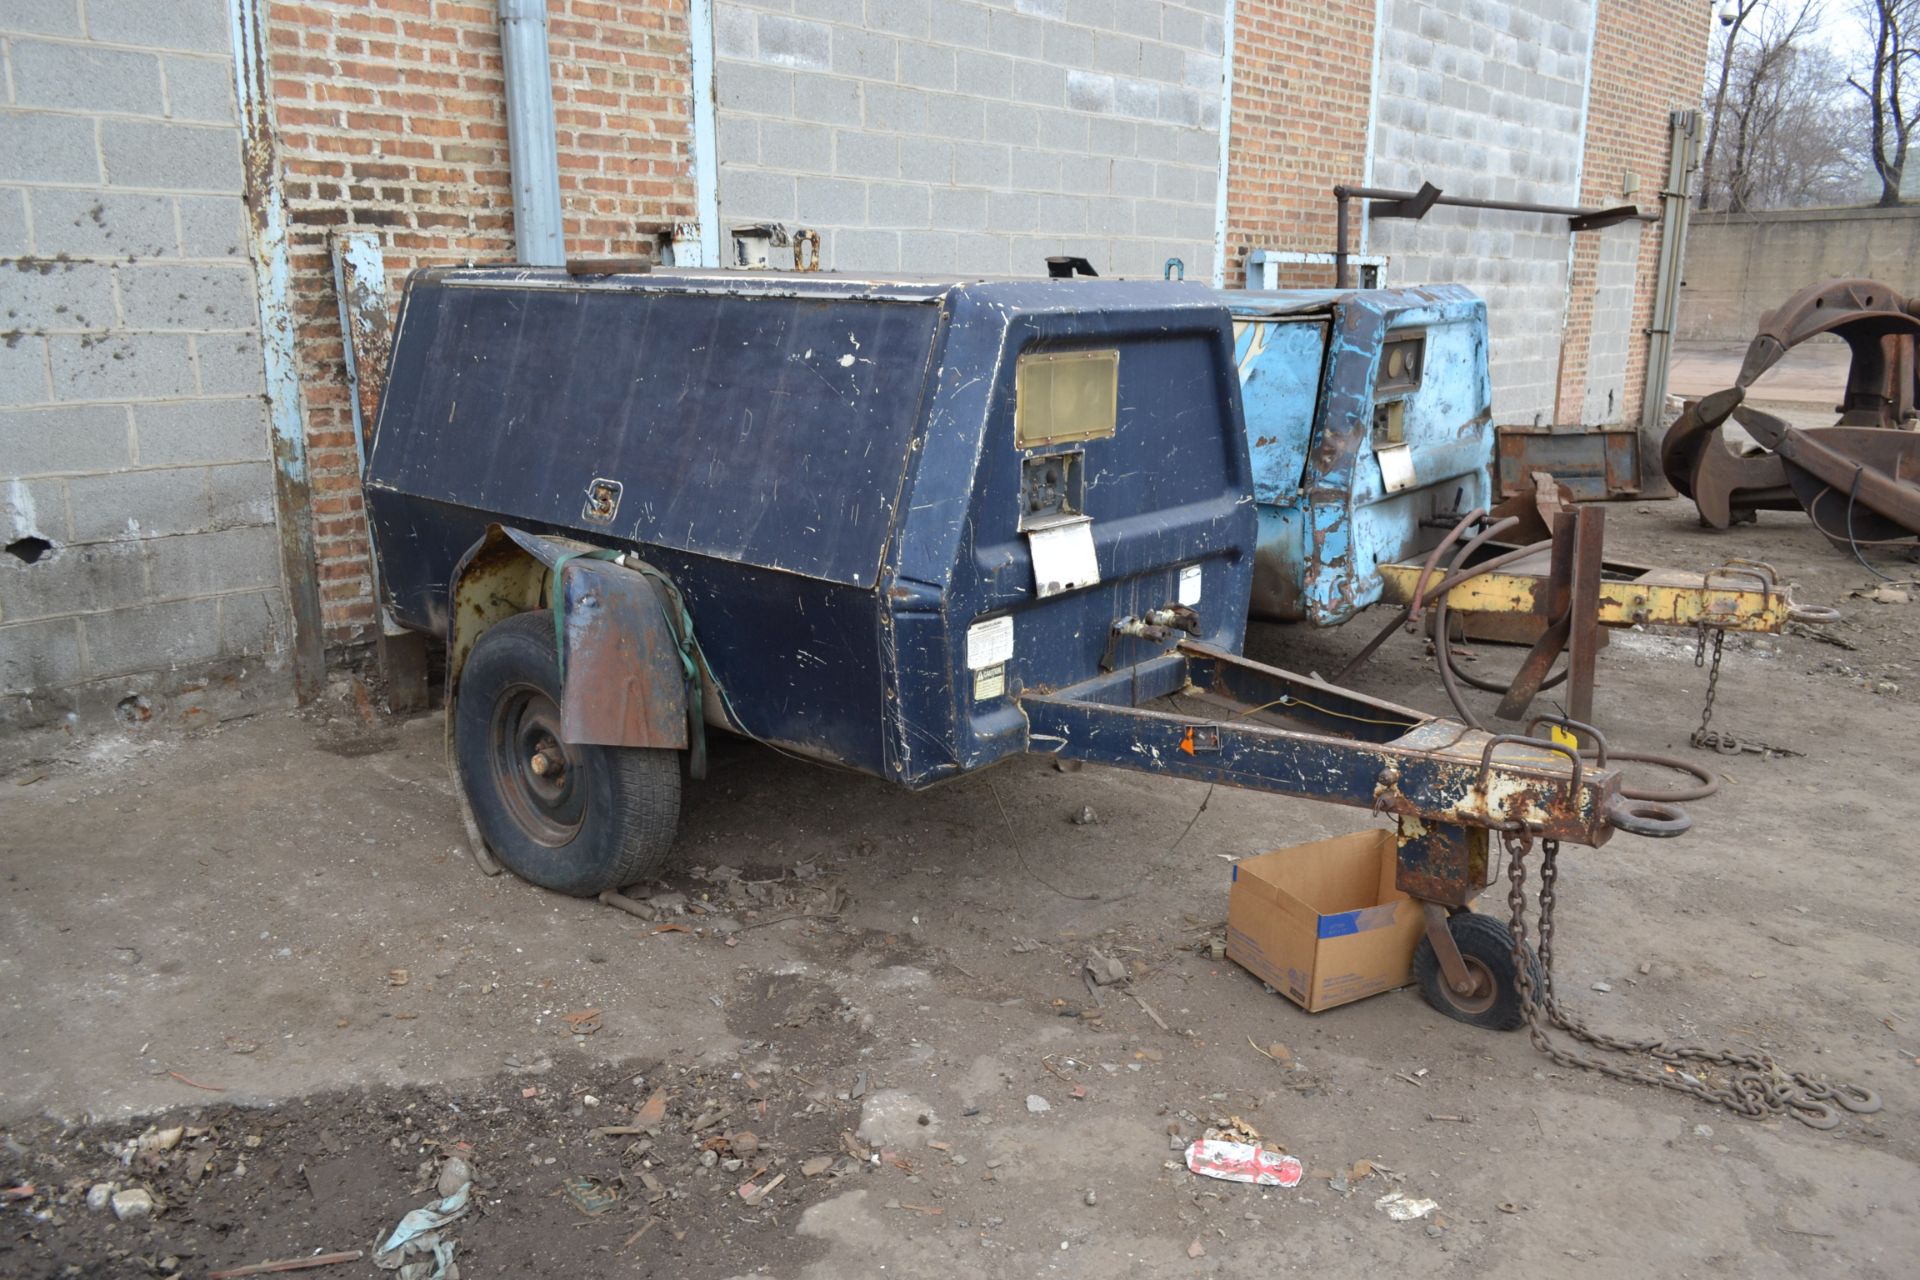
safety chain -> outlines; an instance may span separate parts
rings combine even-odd
[[[1719,1105],[1753,1119],[1790,1114],[1814,1129],[1837,1128],[1842,1110],[1867,1115],[1881,1110],[1882,1101],[1875,1092],[1849,1083],[1831,1083],[1807,1073],[1786,1071],[1767,1054],[1671,1044],[1658,1038],[1627,1039],[1596,1032],[1561,1006],[1553,990],[1552,956],[1558,839],[1542,839],[1538,966],[1527,947],[1525,863],[1534,842],[1530,832],[1510,831],[1501,834],[1508,857],[1510,923],[1518,988],[1530,1040],[1538,1051],[1560,1066],[1593,1071],[1618,1080],[1664,1088]],[[1550,1026],[1579,1042],[1612,1053],[1642,1055],[1664,1065],[1660,1070],[1609,1062],[1557,1045],[1547,1037]],[[1724,1068],[1724,1083],[1686,1069],[1691,1064]]]
[[[1729,732],[1710,728],[1723,656],[1725,629],[1702,622],[1699,626],[1694,663],[1697,668],[1705,666],[1710,632],[1712,655],[1700,725],[1691,733],[1690,742],[1694,747],[1727,755],[1753,753],[1768,757],[1798,757],[1805,753],[1752,740],[1743,739]]]

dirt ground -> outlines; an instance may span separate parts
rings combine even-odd
[[[1824,337],[1810,340],[1789,350],[1755,382],[1753,391],[1756,401],[1826,407],[1838,402],[1847,377],[1851,350],[1838,338]],[[1668,394],[1685,397],[1697,397],[1733,385],[1747,351],[1746,343],[1678,342],[1669,370]],[[1820,425],[1831,425],[1833,415],[1828,412]]]
[[[99,740],[0,779],[0,1184],[0,1273],[16,1277],[178,1275],[378,1244],[456,1153],[479,1172],[475,1209],[450,1227],[463,1277],[1192,1276],[1266,1274],[1912,1276],[1920,1256],[1920,955],[1913,946],[1919,607],[1850,598],[1870,577],[1787,513],[1723,535],[1698,528],[1685,502],[1648,502],[1609,509],[1613,556],[1701,567],[1735,555],[1765,560],[1847,619],[1826,632],[1730,642],[1715,724],[1803,755],[1715,759],[1726,785],[1676,842],[1624,837],[1564,856],[1557,956],[1560,989],[1601,1027],[1747,1045],[1880,1091],[1886,1108],[1830,1131],[1742,1119],[1688,1099],[1552,1066],[1521,1035],[1480,1032],[1439,1017],[1409,988],[1311,1017],[1205,949],[1224,917],[1230,858],[1373,825],[1365,812],[1223,790],[1179,782],[1024,760],[918,795],[727,741],[687,797],[681,864],[646,919],[480,874],[461,846],[436,713],[396,723],[353,713],[262,715],[187,739]],[[1600,720],[1619,746],[1685,752],[1704,688],[1688,635],[1619,632],[1601,659]],[[1245,1188],[1187,1173],[1174,1145],[1232,1116],[1304,1160],[1309,1176],[1294,1190]],[[1255,627],[1250,652],[1293,669],[1330,671],[1378,625],[1373,617],[1334,633]],[[1400,635],[1364,671],[1362,688],[1435,712],[1446,707],[1419,641]],[[1124,960],[1132,979],[1094,1003],[1078,972],[1090,944]],[[97,1184],[150,1192],[157,1212],[125,1222],[86,1200]],[[1393,1190],[1439,1202],[1428,1219],[1398,1223],[1374,1204]],[[364,1260],[312,1272],[319,1277],[384,1274]]]

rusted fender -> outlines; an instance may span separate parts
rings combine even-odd
[[[561,708],[563,738],[570,743],[685,749],[689,742],[686,668],[667,610],[672,607],[657,582],[614,561],[570,560],[561,569],[564,630],[564,681]]]
[[[546,608],[552,603],[551,578],[557,566],[561,574],[562,738],[575,744],[687,748],[689,735],[685,669],[661,587],[642,573],[609,560],[578,558],[604,550],[585,541],[530,532],[493,524],[456,566],[452,583],[448,646],[449,705],[458,697],[460,675],[476,641],[487,628],[517,613]]]

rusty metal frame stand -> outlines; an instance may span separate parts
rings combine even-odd
[[[1569,601],[1567,708],[1570,720],[1593,722],[1593,703],[1597,653],[1600,646],[1599,595],[1603,566],[1605,508],[1583,506],[1575,511]]]
[[[1419,903],[1425,915],[1425,932],[1447,985],[1459,996],[1473,996],[1479,988],[1479,982],[1467,966],[1447,921],[1457,912],[1467,910],[1493,878],[1487,830],[1443,824],[1420,825],[1410,833],[1404,820],[1397,852],[1396,886]]]
[[[1570,636],[1575,512],[1563,510],[1554,514],[1549,572],[1545,585],[1544,613],[1547,625],[1521,665],[1495,713],[1501,719],[1518,721],[1541,690],[1556,658],[1565,649]]]

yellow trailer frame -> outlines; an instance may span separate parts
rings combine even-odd
[[[1702,573],[1606,561],[1599,582],[1597,622],[1606,627],[1654,626],[1682,628],[1705,626],[1717,629],[1778,635],[1790,621],[1831,621],[1831,611],[1798,605],[1771,567],[1759,562],[1735,562]],[[1478,575],[1447,592],[1448,610],[1469,615],[1519,615],[1547,619],[1550,585],[1547,552],[1540,552],[1537,571],[1526,561]],[[1383,600],[1395,604],[1411,604],[1424,567],[1416,561],[1379,565],[1385,585]]]

